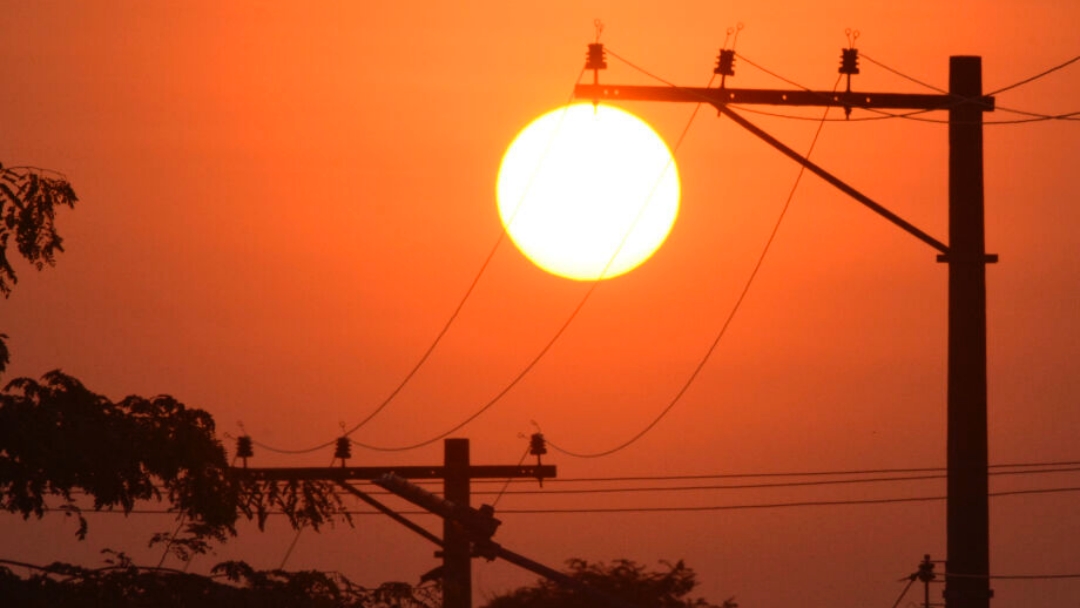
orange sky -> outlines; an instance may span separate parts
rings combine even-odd
[[[11,378],[61,368],[110,398],[167,393],[214,414],[222,432],[239,433],[238,420],[259,441],[290,449],[319,444],[368,414],[399,383],[441,329],[500,235],[493,190],[501,154],[521,127],[568,99],[599,16],[608,48],[675,83],[704,86],[727,27],[743,22],[737,50],[755,62],[813,89],[832,88],[846,27],[858,28],[862,53],[927,82],[946,87],[949,55],[982,55],[986,90],[1004,87],[1079,54],[1080,5],[1065,0],[872,3],[831,1],[622,2],[472,3],[468,9],[410,3],[3,2],[0,49],[6,69],[0,104],[0,162],[50,167],[68,175],[82,201],[58,218],[66,249],[56,268],[38,274],[22,265],[15,294],[0,304],[0,331],[10,335]],[[805,177],[753,289],[720,346],[679,405],[643,440],[612,456],[591,461],[550,454],[563,478],[944,466],[946,272],[931,250],[810,175]],[[456,435],[470,438],[475,462],[516,464],[535,420],[558,445],[582,453],[610,448],[639,431],[668,403],[702,357],[744,285],[797,173],[797,165],[706,109],[677,153],[683,189],[682,212],[665,246],[643,267],[600,286],[560,340],[508,396]],[[991,463],[1076,460],[1080,267],[1073,233],[1080,222],[1080,126],[1059,121],[986,127],[987,245],[1002,261],[988,270]],[[925,552],[944,558],[944,502],[666,515],[506,515],[498,539],[523,554],[556,566],[566,558],[687,559],[714,602],[733,595],[745,606],[888,605]],[[566,320],[588,287],[540,272],[505,242],[436,352],[396,401],[353,438],[381,446],[404,446],[436,436],[473,413],[518,375]],[[940,123],[886,120],[826,124],[813,159],[936,237],[946,239],[946,127]],[[1002,574],[1080,572],[1078,493],[999,498],[992,501],[992,570]],[[364,583],[415,579],[435,564],[430,547],[390,521],[362,517],[358,527],[302,536],[288,567],[336,569]],[[75,542],[73,524],[57,516],[32,524],[2,516],[0,558],[96,560],[100,546],[120,548],[157,562],[142,546],[169,519],[96,517],[87,543]],[[801,490],[577,498],[506,496],[500,509],[754,503],[942,494],[943,482]],[[1074,65],[998,97],[998,105],[1049,114],[1079,110],[1080,66]],[[1080,582],[998,582],[995,606],[1057,606],[1080,595]],[[248,530],[217,554],[276,568],[293,537],[280,522],[263,536]],[[683,105],[627,103],[672,145],[693,110]],[[534,579],[500,564],[476,563],[477,598]],[[746,115],[799,150],[807,148],[816,123]],[[854,89],[924,92],[864,59]],[[437,463],[441,445],[400,453],[357,452],[356,464]],[[785,88],[785,84],[739,60],[731,86]],[[1071,476],[992,479],[992,489],[1078,485]],[[323,465],[330,453],[284,458],[261,450],[253,465]],[[656,84],[610,57],[605,83]]]

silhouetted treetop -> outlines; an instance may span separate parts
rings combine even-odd
[[[680,560],[674,564],[662,561],[663,570],[651,571],[631,560],[621,559],[609,563],[591,563],[577,558],[568,560],[565,573],[578,582],[641,608],[736,608],[737,604],[730,598],[717,606],[702,598],[693,598],[688,596],[698,584],[695,573]],[[519,588],[506,594],[493,597],[483,608],[598,608],[596,599],[547,579],[542,579],[532,586]]]
[[[417,608],[437,608],[439,591],[435,586],[415,587],[402,583],[386,583],[375,588],[360,587],[340,574],[311,571],[257,570],[240,561],[223,562],[214,567],[209,577],[166,568],[142,568],[135,566],[125,554],[108,551],[111,555],[102,568],[89,568],[61,563],[42,567],[0,559],[0,596],[8,605],[29,608],[84,608],[88,606],[107,606],[111,608],[135,608],[167,606],[198,606],[202,608]],[[4,565],[34,570],[31,575],[20,577]]]
[[[268,483],[233,474],[222,445],[214,436],[214,419],[204,410],[189,408],[168,395],[146,398],[132,395],[116,403],[89,390],[75,378],[54,370],[38,381],[26,378],[13,379],[0,394],[0,509],[40,518],[49,510],[60,510],[79,518],[78,537],[84,538],[88,530],[83,508],[119,510],[129,514],[139,500],[165,500],[183,522],[184,534],[164,533],[156,535],[152,542],[167,542],[172,550],[185,557],[188,552],[204,552],[211,540],[223,541],[236,534],[235,525],[239,516],[256,519],[261,529],[271,512],[284,512],[293,526],[308,525],[317,529],[338,514],[348,521],[344,505],[329,484],[320,482]]]

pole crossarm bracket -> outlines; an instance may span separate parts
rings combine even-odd
[[[947,110],[962,104],[971,103],[986,111],[994,111],[995,101],[992,96],[982,96],[972,99],[950,94],[923,94],[794,90],[719,88],[660,86],[577,84],[574,91],[574,97],[581,99],[612,101],[654,101],[707,103],[717,107],[730,104],[861,108],[866,109]]]

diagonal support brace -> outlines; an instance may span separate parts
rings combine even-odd
[[[804,167],[900,228],[944,254],[948,254],[950,248],[942,242],[905,220],[844,182],[797,152],[735,112],[725,104],[717,104],[717,109],[737,124],[772,146]]]

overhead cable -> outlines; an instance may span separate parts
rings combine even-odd
[[[664,409],[643,428],[625,441],[611,448],[595,452],[585,452],[573,451],[562,447],[549,440],[551,447],[557,451],[566,455],[579,458],[595,458],[604,457],[618,452],[630,446],[650,432],[677,405],[698,376],[716,349],[746,297],[778,232],[783,219],[793,199],[796,190],[805,171],[805,167],[800,167],[795,180],[777,219],[753,268],[731,310],[708,348],[686,380]],[[611,55],[649,76],[671,85],[668,81],[661,79],[610,50]],[[812,153],[825,122],[821,120],[815,132],[808,150],[807,157]],[[839,76],[833,88],[834,93],[841,81]],[[824,116],[827,117],[830,108],[826,107]]]

